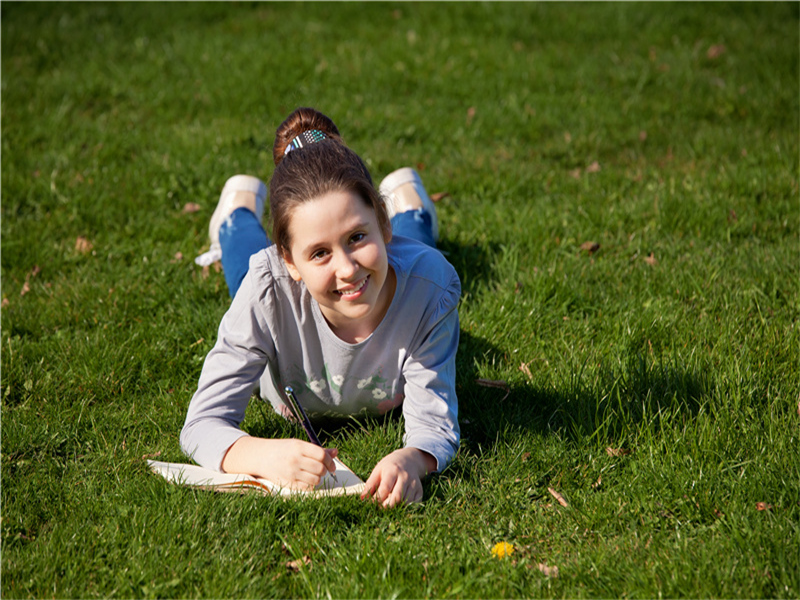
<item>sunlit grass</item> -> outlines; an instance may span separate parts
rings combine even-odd
[[[800,594],[800,515],[799,370],[798,15],[797,4],[434,4],[2,3],[2,596],[7,597],[796,597]],[[296,105],[315,105],[336,120],[346,140],[366,159],[376,180],[406,163],[418,168],[430,191],[450,194],[438,204],[443,248],[463,282],[458,370],[462,448],[448,471],[427,481],[425,504],[387,511],[351,498],[297,503],[253,496],[214,495],[170,486],[146,471],[143,456],[183,461],[177,438],[202,364],[229,301],[222,273],[201,270],[190,260],[207,245],[207,222],[225,178],[240,171],[269,178],[272,132]],[[402,420],[356,423],[324,434],[362,477],[403,438]],[[288,436],[302,433],[253,402],[244,426],[255,434]],[[515,549],[500,560],[491,552],[501,542]]]

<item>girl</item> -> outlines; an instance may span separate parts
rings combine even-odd
[[[239,175],[227,181],[209,227],[212,248],[206,262],[219,254],[233,301],[220,326],[217,342],[207,357],[181,433],[181,448],[200,465],[225,472],[248,473],[294,488],[313,488],[327,471],[333,472],[337,449],[326,449],[298,439],[266,439],[249,436],[239,428],[252,392],[260,384],[260,394],[285,416],[289,415],[283,389],[290,384],[310,417],[382,414],[402,404],[405,423],[404,447],[385,456],[373,469],[361,498],[371,497],[386,507],[422,500],[422,479],[428,474],[446,468],[460,442],[455,389],[455,358],[459,334],[457,307],[461,286],[455,270],[434,247],[437,234],[435,209],[415,171],[405,168],[388,175],[377,192],[362,160],[344,144],[333,121],[313,109],[301,108],[293,112],[277,130],[273,153],[276,167],[269,187],[272,243],[260,225],[267,189],[257,178]]]

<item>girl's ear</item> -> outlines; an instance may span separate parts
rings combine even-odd
[[[391,241],[392,237],[392,229],[391,222],[387,219],[381,224],[383,239],[384,243],[387,244]]]
[[[286,251],[282,251],[281,254],[287,269],[289,273],[293,280],[298,282],[302,280],[302,278],[297,268],[293,262],[291,256],[290,252]]]

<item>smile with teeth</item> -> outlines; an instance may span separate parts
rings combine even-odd
[[[368,274],[355,288],[347,290],[335,290],[335,293],[343,297],[351,296],[356,294],[362,290],[366,284],[370,276]]]

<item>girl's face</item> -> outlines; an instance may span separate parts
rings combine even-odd
[[[292,211],[289,226],[290,248],[284,259],[292,279],[304,282],[311,295],[318,303],[322,313],[336,334],[344,340],[352,343],[361,341],[370,335],[382,320],[393,298],[396,281],[395,274],[388,264],[386,247],[392,233],[382,230],[374,211],[359,195],[351,192],[333,192],[299,205]]]

